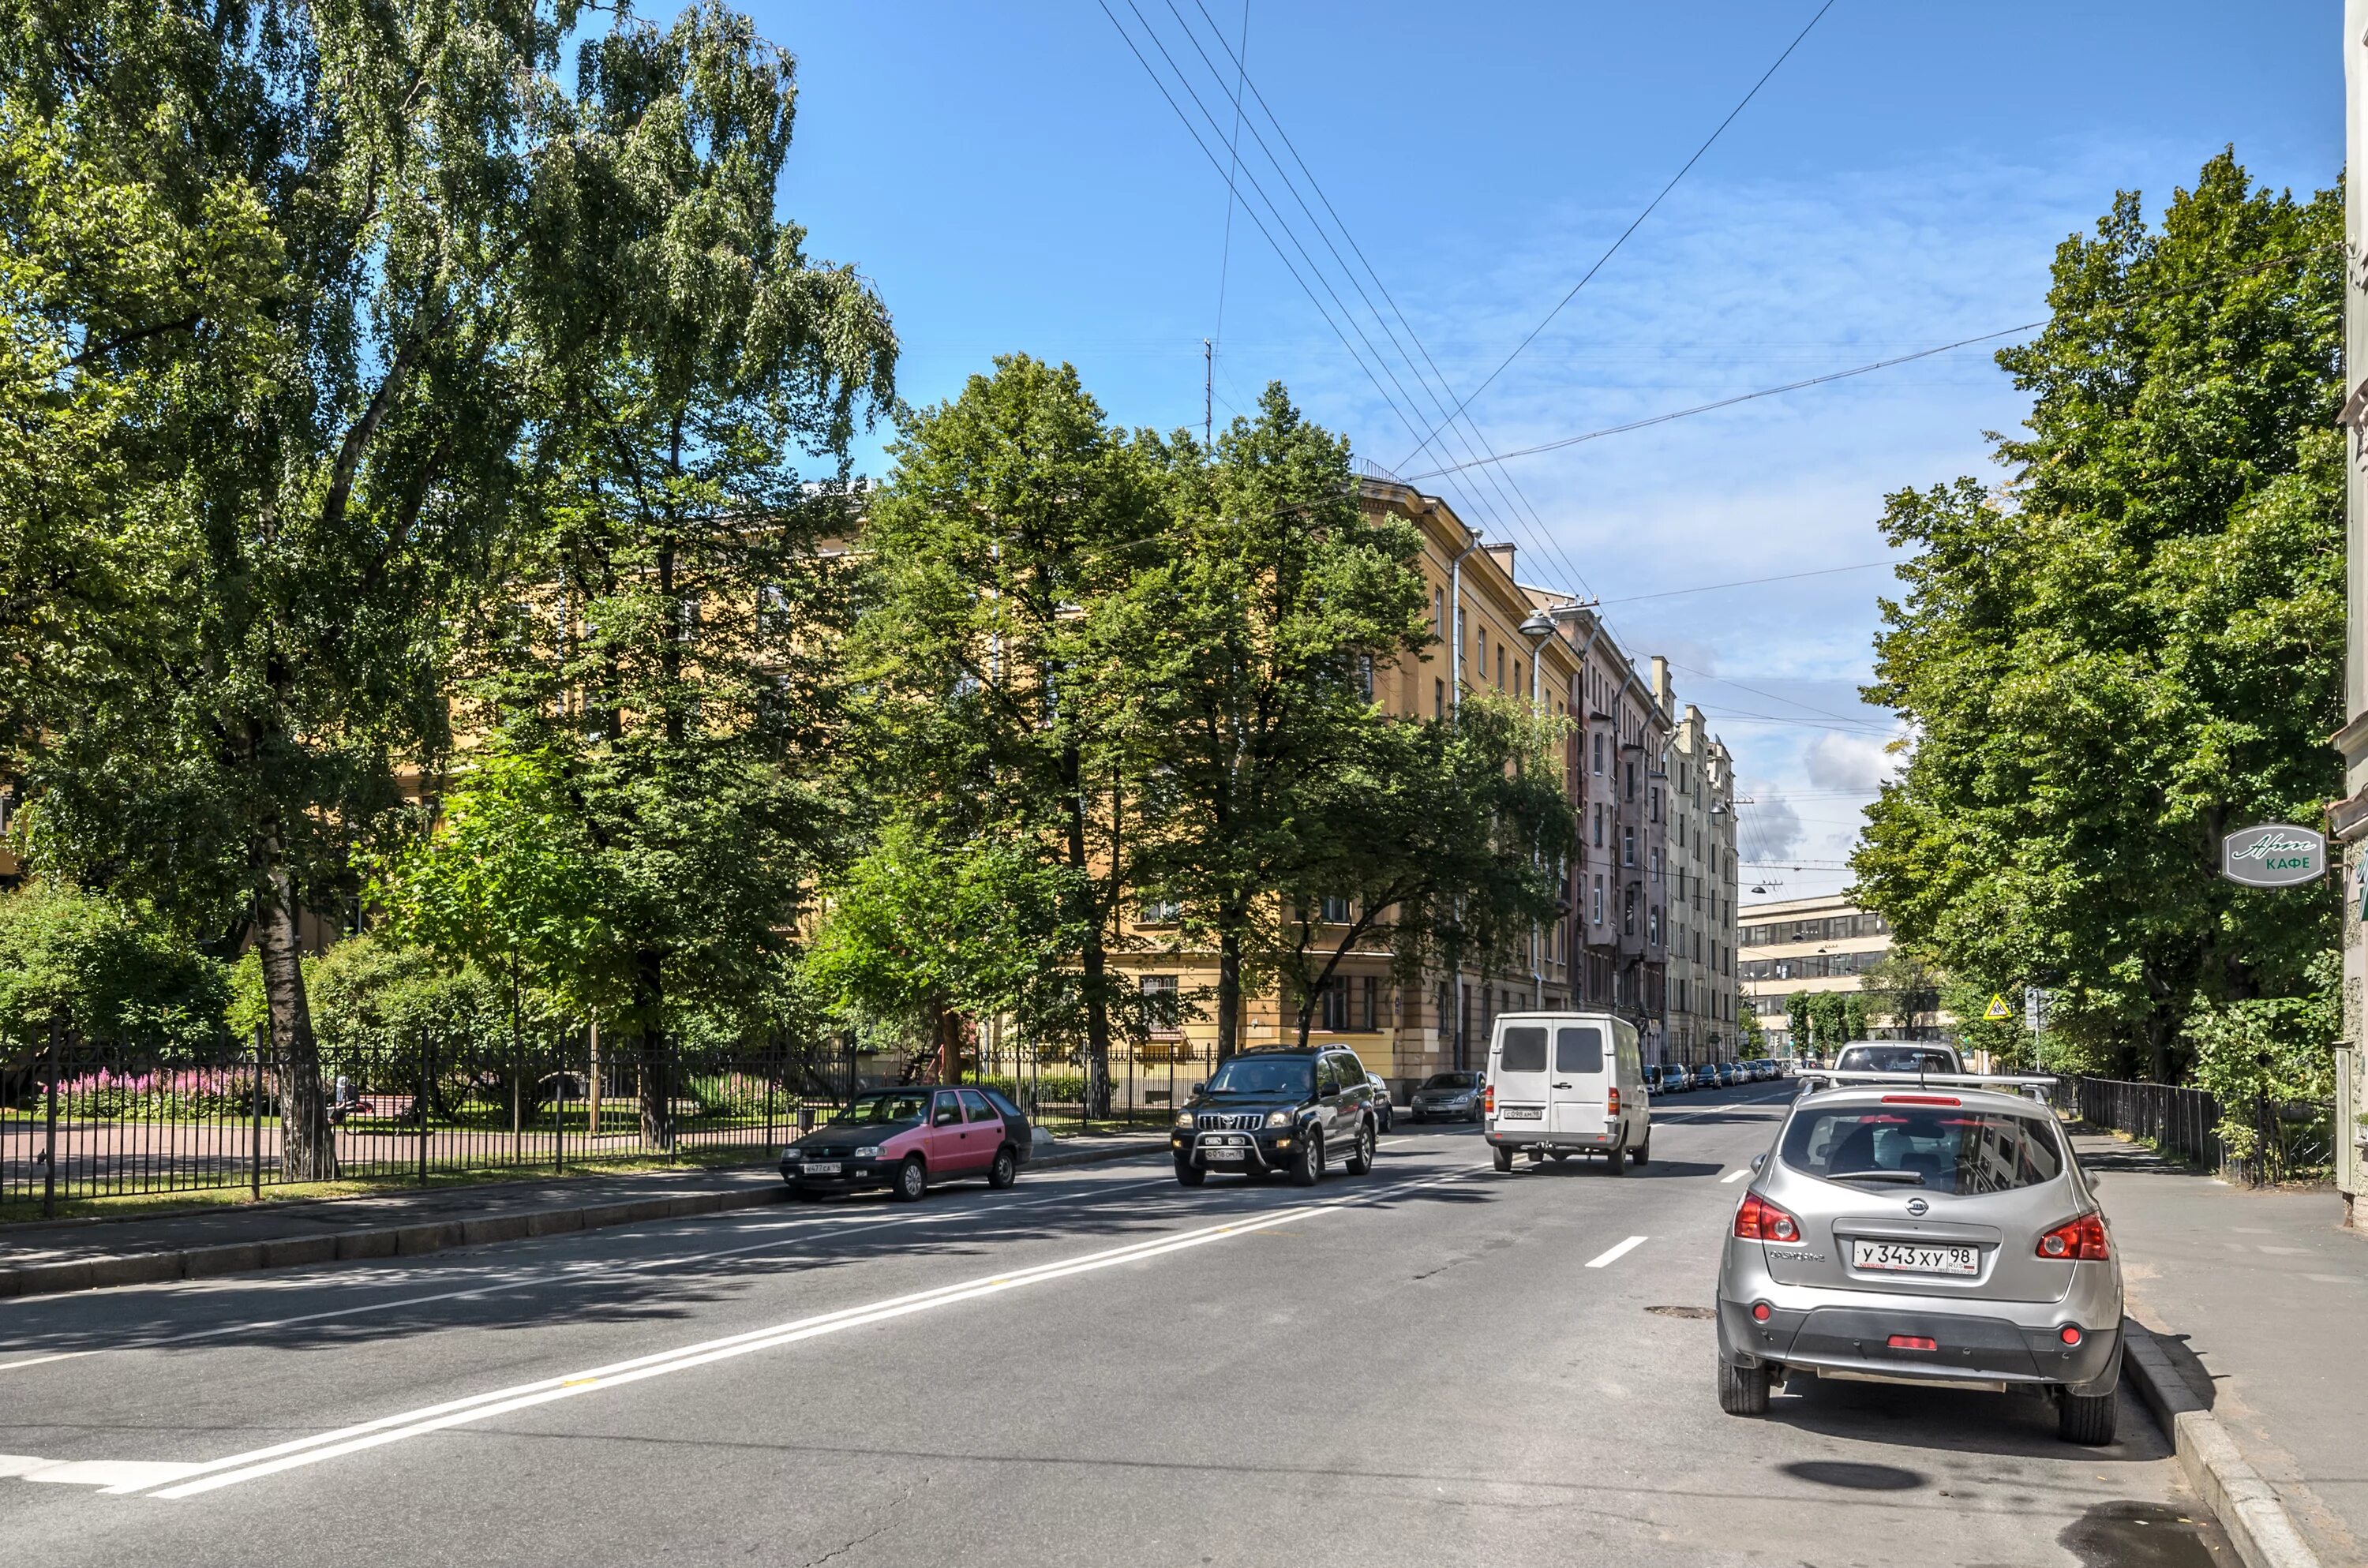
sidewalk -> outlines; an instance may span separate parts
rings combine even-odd
[[[0,1297],[143,1283],[350,1259],[408,1256],[563,1232],[686,1217],[784,1201],[788,1191],[770,1160],[754,1158],[746,1167],[552,1177],[353,1198],[245,1204],[146,1217],[0,1225]],[[1164,1132],[1137,1132],[1061,1139],[1039,1145],[1027,1172],[1166,1152]]]
[[[2368,1236],[2340,1229],[2341,1199],[2332,1191],[2251,1190],[2186,1171],[2118,1138],[2077,1135],[2083,1164],[2101,1176],[2099,1191],[2122,1256],[2131,1315],[2158,1336],[2193,1389],[2255,1470],[2275,1488],[2297,1527],[2327,1564],[2368,1562]]]

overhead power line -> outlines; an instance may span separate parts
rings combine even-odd
[[[1602,598],[1598,602],[1604,604],[1626,603],[1705,593],[1890,566],[1896,563],[1887,561],[1876,562],[1747,579],[1643,594]]]
[[[2050,324],[2055,318],[2047,318],[1850,368],[1735,395],[1498,454],[1494,462],[1559,449],[1610,436],[1630,432],[1768,397],[1851,378],[1941,355],[1967,347],[2034,331]],[[2340,245],[2309,248],[2176,287],[2104,303],[2078,314],[2089,315],[2123,311],[2294,265]],[[1452,470],[1435,470],[1409,475],[1408,483],[1440,476]]]
[[[1552,309],[1459,404],[1454,412],[1459,415],[1514,361],[1608,262],[1712,147],[1834,5],[1834,0],[1826,0],[1804,27],[1651,200]],[[1427,436],[1406,458],[1408,462],[1429,442]]]

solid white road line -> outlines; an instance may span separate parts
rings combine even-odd
[[[1747,1165],[1736,1170],[1721,1178],[1721,1185],[1729,1184],[1745,1178],[1752,1174],[1751,1168]]]
[[[562,1282],[591,1272],[609,1278],[799,1246],[816,1238],[801,1235],[707,1251],[632,1262],[587,1260],[524,1274],[511,1273],[461,1289],[269,1319],[245,1321],[167,1335],[142,1335],[120,1345],[51,1354],[0,1363],[1,1372],[116,1350],[159,1348],[205,1339],[445,1301],[478,1299]],[[891,1219],[874,1219],[868,1213],[803,1218],[766,1226],[776,1230],[823,1227],[839,1235],[916,1224],[941,1223],[1011,1209],[1030,1209],[1076,1200],[1080,1195],[1071,1192],[1029,1200],[996,1202],[986,1208],[952,1209]],[[1113,1192],[1144,1187],[1173,1185],[1171,1176],[1109,1185],[1100,1190]],[[280,1289],[308,1288],[322,1282],[318,1278],[302,1284],[293,1280],[274,1282]]]
[[[336,1457],[606,1388],[612,1388],[797,1342],[1046,1282],[1147,1259],[1377,1201],[1388,1197],[1468,1177],[1473,1172],[1460,1169],[1326,1202],[1304,1205],[1063,1260],[849,1308],[445,1403],[189,1467],[176,1473],[190,1478],[148,1494],[157,1498],[183,1498]],[[142,1484],[105,1488],[116,1494],[141,1491]]]
[[[1648,1239],[1643,1235],[1633,1235],[1587,1263],[1585,1267],[1588,1268],[1601,1268],[1616,1261]]]

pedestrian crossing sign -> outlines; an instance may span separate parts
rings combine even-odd
[[[2001,994],[1994,994],[1984,1014],[1986,1021],[2008,1021],[2013,1017],[2012,1011]]]

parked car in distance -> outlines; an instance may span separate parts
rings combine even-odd
[[[1665,1092],[1674,1094],[1688,1092],[1693,1087],[1691,1068],[1680,1063],[1667,1063],[1663,1070],[1663,1080]]]
[[[2123,1278],[2100,1203],[2052,1114],[2016,1095],[1983,1090],[1917,1091],[1856,1085],[1795,1098],[1769,1153],[1759,1156],[1725,1244],[1717,1288],[1719,1402],[1728,1415],[1764,1415],[1773,1381],[1787,1374],[1991,1390],[2036,1389],[2055,1400],[2061,1437],[2096,1446],[2112,1441],[2122,1357]]]
[[[1373,1103],[1381,1133],[1388,1133],[1394,1130],[1395,1108],[1387,1084],[1379,1074],[1368,1073],[1368,1076],[1373,1091]]]
[[[1499,1014],[1492,1034],[1483,1128],[1498,1172],[1510,1171],[1516,1153],[1561,1161],[1582,1153],[1602,1153],[1612,1175],[1622,1174],[1629,1159],[1641,1166],[1649,1161],[1650,1118],[1637,1034],[1633,1026],[1607,1013],[1537,1013]]]
[[[1731,1062],[1723,1062],[1716,1064],[1716,1078],[1719,1087],[1735,1086],[1743,1081],[1737,1063]]]
[[[1648,1064],[1645,1069],[1645,1085],[1647,1094],[1657,1095],[1664,1093],[1663,1069],[1660,1064]]]
[[[1954,1047],[1929,1042],[1854,1042],[1843,1046],[1836,1056],[1832,1071],[1961,1074],[1965,1071]]]
[[[1447,1119],[1479,1120],[1481,1114],[1481,1075],[1470,1071],[1435,1073],[1409,1095],[1408,1108],[1410,1119],[1416,1122]]]
[[[796,1195],[885,1187],[900,1201],[917,1201],[931,1185],[952,1179],[984,1176],[996,1189],[1011,1187],[1032,1149],[1028,1117],[997,1091],[966,1086],[920,1085],[860,1093],[829,1119],[781,1151],[780,1171]]]
[[[1702,1063],[1692,1071],[1691,1087],[1695,1089],[1714,1089],[1721,1086],[1718,1063]]]
[[[1174,1118],[1170,1145],[1177,1180],[1184,1186],[1200,1187],[1210,1171],[1238,1172],[1255,1180],[1274,1171],[1286,1171],[1296,1185],[1311,1186],[1320,1181],[1333,1157],[1352,1176],[1371,1170],[1377,1150],[1377,1119],[1372,1076],[1353,1052],[1336,1049],[1281,1050],[1248,1051],[1226,1060]]]

